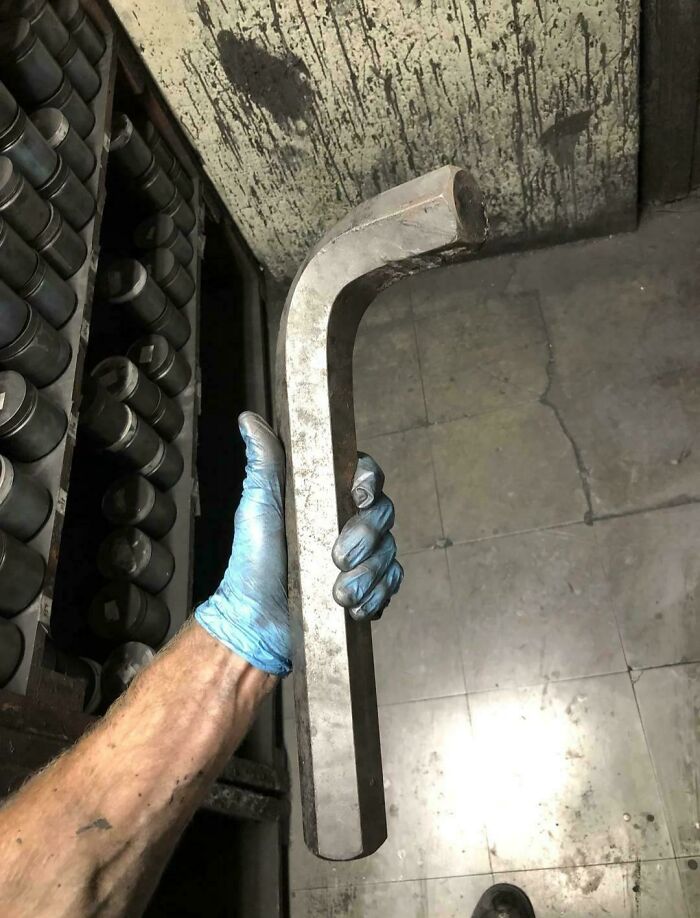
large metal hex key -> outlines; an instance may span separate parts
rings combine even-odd
[[[357,329],[364,311],[381,290],[403,277],[472,254],[483,242],[487,231],[480,193],[467,173],[449,165],[390,190],[358,206],[317,244],[301,267],[290,290],[282,318],[277,357],[279,430],[287,452],[286,520],[289,557],[289,595],[294,637],[294,683],[305,843],[318,856],[333,860],[347,860],[370,855],[383,843],[387,834],[370,623],[353,622],[331,596],[337,572],[330,551],[339,530],[353,512],[350,488],[357,457],[352,384],[352,356]]]

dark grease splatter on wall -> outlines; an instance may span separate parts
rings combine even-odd
[[[222,66],[232,86],[241,91],[256,104],[265,108],[279,124],[293,122],[303,117],[312,103],[314,94],[309,82],[309,72],[302,60],[291,53],[283,58],[275,56],[253,40],[236,35],[230,30],[220,30],[216,37]]]
[[[552,156],[560,169],[566,168],[573,164],[573,158],[574,150],[580,134],[586,130],[593,111],[589,109],[564,116],[557,115],[553,124],[544,131],[540,138],[541,144]]]

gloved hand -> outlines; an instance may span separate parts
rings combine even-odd
[[[255,667],[275,675],[287,675],[291,670],[291,638],[288,617],[287,590],[287,564],[284,512],[285,457],[280,441],[266,422],[253,412],[244,412],[239,419],[239,426],[246,448],[246,473],[241,501],[236,513],[232,553],[223,580],[214,594],[196,609],[195,618],[203,628]],[[352,490],[354,500],[359,512],[346,523],[333,548],[333,560],[341,570],[333,590],[336,601],[348,609],[353,619],[378,618],[400,586],[404,571],[395,559],[396,545],[390,531],[394,521],[394,507],[382,491],[384,475],[371,457],[360,454]]]

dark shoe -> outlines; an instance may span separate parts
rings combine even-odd
[[[473,913],[472,918],[536,918],[533,907],[527,895],[517,887],[510,884],[500,883],[489,888],[482,896]]]

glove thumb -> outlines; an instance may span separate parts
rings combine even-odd
[[[238,417],[239,429],[246,448],[246,478],[244,484],[244,491],[254,488],[270,491],[281,500],[284,488],[285,472],[285,456],[281,442],[267,422],[255,412],[245,411]]]

